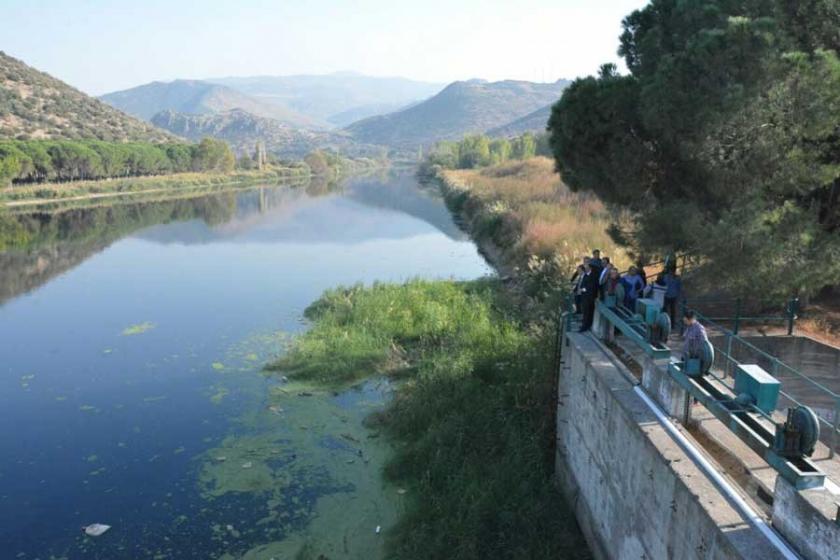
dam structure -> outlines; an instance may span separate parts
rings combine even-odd
[[[816,421],[823,428],[809,455],[802,452],[808,430],[797,432],[797,412],[786,413],[785,406],[800,402],[786,390],[786,381],[779,382],[753,356],[726,354],[724,348],[703,375],[690,374],[691,361],[680,356],[681,342],[665,335],[664,344],[645,336],[644,317],[598,301],[592,330],[579,334],[568,313],[563,315],[557,341],[556,481],[567,496],[596,559],[792,559],[821,560],[840,559],[840,458],[835,454],[837,417],[821,416]],[[782,336],[778,345],[791,357],[791,349],[807,344]],[[767,407],[765,390],[779,390],[784,397]],[[745,388],[745,381],[757,381],[759,389]],[[840,384],[840,370],[834,369],[833,376]],[[749,403],[751,391],[758,397]]]

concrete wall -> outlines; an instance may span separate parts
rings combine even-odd
[[[840,528],[838,519],[838,498],[826,488],[821,488],[799,491],[781,477],[777,477],[774,496],[773,524],[806,559],[833,559],[840,558]]]
[[[563,366],[559,376],[557,478],[576,510],[578,519],[596,557],[607,559],[718,559],[751,558],[773,559],[780,557],[750,524],[746,522],[671,438],[633,389],[634,381],[629,371],[594,339],[586,335],[570,334],[565,338]]]

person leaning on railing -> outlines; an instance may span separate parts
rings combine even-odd
[[[707,332],[703,325],[699,323],[693,310],[686,310],[683,315],[683,319],[685,326],[684,335],[683,358],[684,360],[691,357],[701,356],[703,344],[708,340]]]

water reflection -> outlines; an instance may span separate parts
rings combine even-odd
[[[378,475],[387,447],[364,428],[363,419],[387,398],[387,384],[303,397],[281,380],[260,375],[260,366],[281,351],[287,337],[303,328],[301,311],[325,289],[340,284],[404,279],[417,276],[473,278],[488,271],[472,244],[460,238],[440,201],[417,187],[410,176],[358,177],[337,185],[313,184],[307,188],[267,187],[166,202],[114,204],[95,208],[7,216],[0,231],[11,248],[0,253],[0,357],[0,436],[0,538],[6,554],[28,558],[257,558],[284,557],[377,558],[383,541],[373,529],[392,523],[398,503]],[[82,536],[78,527],[97,521],[115,527],[97,540]]]
[[[302,189],[285,186],[262,186],[238,192],[229,192],[154,202],[114,202],[83,209],[57,209],[0,216],[0,261],[0,303],[36,288],[70,269],[124,237],[137,233],[139,238],[162,243],[206,243],[221,240],[276,241],[353,243],[376,237],[395,239],[417,233],[408,223],[402,230],[373,219],[362,207],[371,207],[399,212],[419,218],[454,240],[463,241],[467,238],[456,226],[438,196],[433,191],[420,189],[411,173],[381,173],[376,175],[357,177],[338,183],[316,178]],[[312,228],[310,222],[316,214],[323,220],[318,228]],[[333,199],[326,205],[317,200],[324,197]]]

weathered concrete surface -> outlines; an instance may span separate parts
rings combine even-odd
[[[693,558],[716,559],[750,558],[775,559],[781,556],[727,501],[669,435],[634,391],[630,372],[589,335],[568,334],[564,344],[564,363],[559,384],[557,478],[575,508],[581,526],[597,558],[614,559],[674,559]]]
[[[645,389],[660,405],[669,416],[680,419],[684,417],[687,396],[687,392],[668,374],[668,367],[669,359],[657,361],[643,354],[640,358],[643,366],[642,385]]]
[[[840,559],[840,527],[837,523],[836,517],[838,513],[838,497],[826,488],[798,491],[781,477],[777,477],[773,513],[773,524],[798,550],[805,557],[811,559]]]

